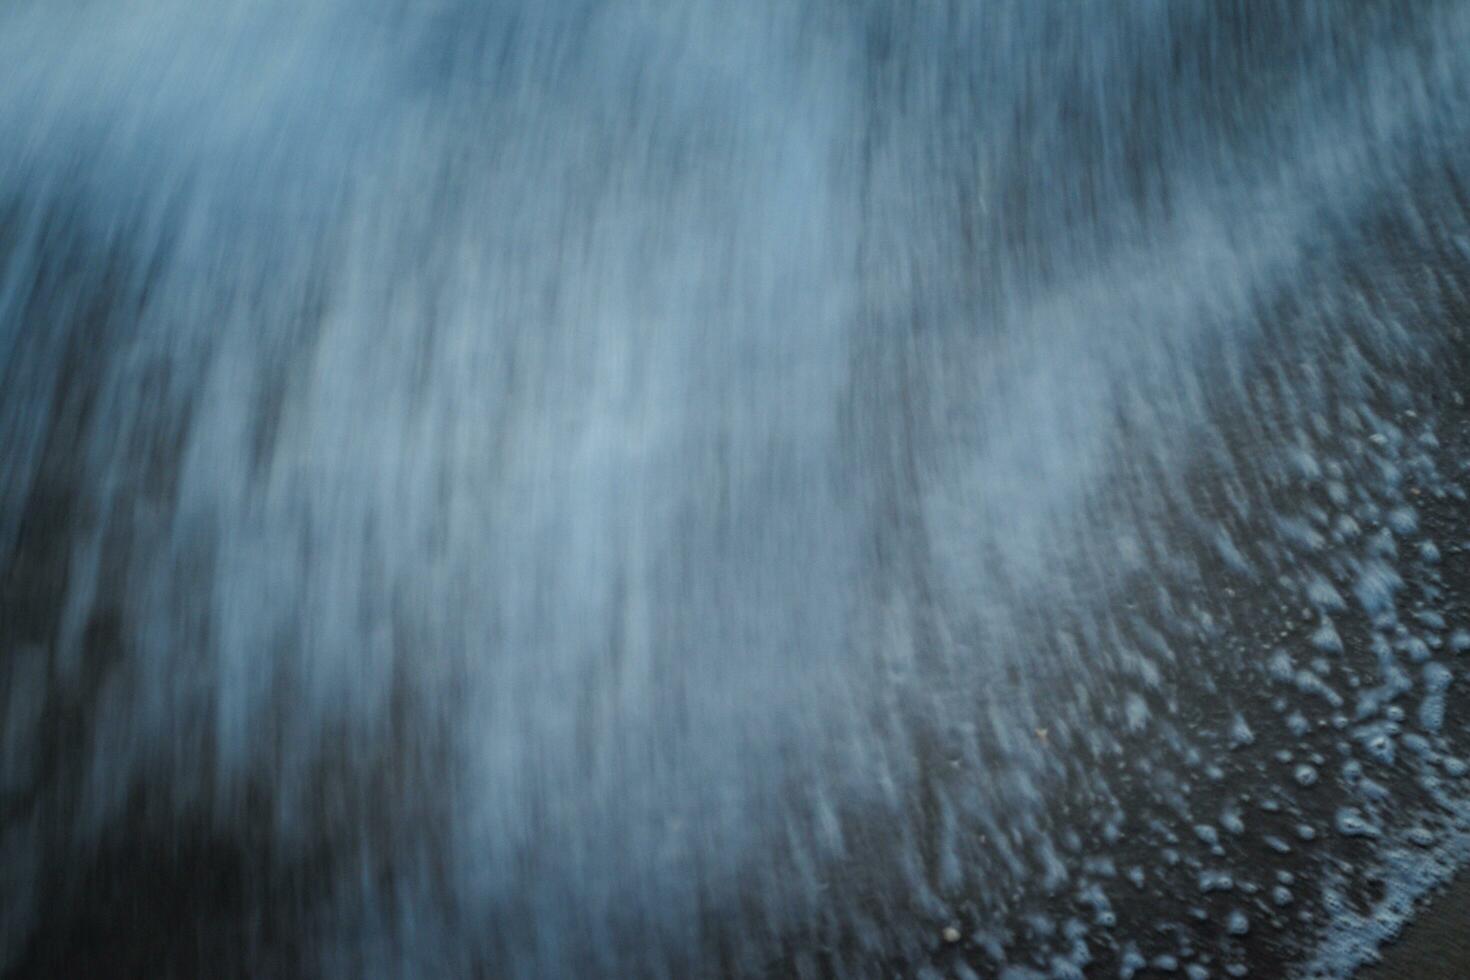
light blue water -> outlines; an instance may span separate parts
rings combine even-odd
[[[1461,4],[1042,4],[705,2],[11,0],[0,12],[0,856],[0,962],[43,973],[87,943],[57,909],[158,907],[140,863],[234,883],[128,929],[174,920],[211,955],[260,975],[509,976],[1099,972],[1172,957],[1180,971],[1350,965],[1464,849],[1467,735],[1453,700],[1465,666],[1463,428],[1470,10]],[[1377,901],[1352,897],[1386,863],[1404,871]],[[190,849],[201,839],[230,854],[215,868]]]

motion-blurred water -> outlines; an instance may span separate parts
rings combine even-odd
[[[1462,3],[1009,3],[750,0],[9,0],[0,11],[0,962],[29,976],[1040,976],[1348,972],[1400,923],[1415,897],[1470,858],[1470,732],[1458,698],[1470,643],[1465,382],[1470,376],[1470,7]]]

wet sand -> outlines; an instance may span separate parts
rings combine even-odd
[[[1470,873],[1462,872],[1445,887],[1426,898],[1400,935],[1383,949],[1381,962],[1361,969],[1357,974],[1358,980],[1460,980],[1470,976]]]

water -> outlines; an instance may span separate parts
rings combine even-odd
[[[590,976],[801,975],[1035,976],[1348,972],[1470,853],[1470,738],[1462,709],[1470,529],[1466,526],[1469,10],[1460,4],[977,4],[629,2],[53,2],[13,0],[0,13],[0,875],[0,964],[20,975]]]

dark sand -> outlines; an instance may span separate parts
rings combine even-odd
[[[1470,874],[1462,872],[1445,887],[1425,899],[1400,936],[1385,947],[1381,963],[1363,968],[1357,975],[1358,980],[1463,980],[1470,977]]]

